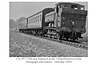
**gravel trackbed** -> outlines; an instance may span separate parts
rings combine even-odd
[[[17,31],[10,30],[10,34],[9,38],[10,36],[9,41],[9,56],[12,57],[88,57],[88,50],[80,48],[75,48],[77,47],[70,46],[66,44],[56,42],[44,39],[39,38],[32,36],[27,35],[16,32]]]

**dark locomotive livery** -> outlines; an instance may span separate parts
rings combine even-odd
[[[81,35],[86,32],[85,26],[86,22],[87,11],[85,10],[84,6],[79,4],[74,3],[60,2],[62,3],[57,3],[54,8],[46,8],[39,12],[29,17],[21,23],[24,24],[19,28],[19,32],[28,33],[38,35],[51,37],[55,38],[59,38],[60,40],[64,39],[68,40],[72,40],[74,41],[80,39],[78,38],[82,38]]]

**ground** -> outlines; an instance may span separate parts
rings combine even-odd
[[[44,39],[43,39],[36,37],[23,34],[17,32],[12,30],[10,30],[9,46],[9,56],[12,57],[88,57],[88,50],[80,48],[75,48],[77,47],[70,46],[66,44],[56,42]]]

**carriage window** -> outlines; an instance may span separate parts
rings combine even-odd
[[[40,22],[42,20],[41,16],[43,15],[40,15]]]
[[[38,21],[38,15],[37,17],[37,23]]]
[[[38,16],[38,23],[39,21],[39,14]]]
[[[36,23],[37,21],[37,15],[36,17]]]
[[[37,17],[37,23],[38,21],[38,15]]]

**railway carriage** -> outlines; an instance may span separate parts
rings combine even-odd
[[[52,8],[46,8],[41,11],[31,16],[27,17],[27,19],[21,22],[25,22],[23,23],[22,24],[20,28],[19,27],[19,32],[27,33],[36,34],[42,34],[43,29],[45,26],[45,21],[44,23],[45,18],[45,14],[49,13],[50,12],[55,10]],[[24,26],[24,27],[23,28],[23,26]]]

